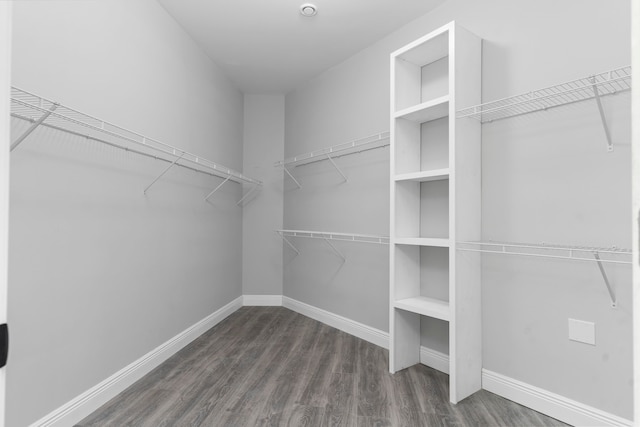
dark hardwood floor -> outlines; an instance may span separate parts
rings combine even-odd
[[[565,424],[488,392],[482,390],[454,406],[448,402],[448,376],[420,364],[392,375],[388,374],[388,351],[282,307],[244,307],[210,330],[77,425],[79,426],[389,426],[561,426]]]

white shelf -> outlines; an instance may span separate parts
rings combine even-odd
[[[560,84],[518,95],[461,109],[457,113],[458,119],[467,117],[476,119],[484,123],[544,110],[560,106],[626,91],[631,90],[631,65]]]
[[[448,168],[433,170],[410,173],[400,174],[395,176],[395,181],[407,181],[424,182],[431,181],[444,180],[449,179],[450,171],[449,167]]]
[[[287,238],[294,237],[300,237],[305,238],[320,239],[324,240],[333,252],[344,262],[346,262],[345,256],[330,242],[331,240],[340,241],[366,243],[385,244],[389,244],[389,238],[385,236],[358,234],[339,233],[302,230],[276,230],[283,240],[296,254],[300,253],[293,243]]]
[[[613,247],[594,247],[546,244],[517,243],[511,242],[479,241],[473,242],[457,241],[455,249],[463,251],[480,252],[507,255],[514,255],[536,257],[562,259],[618,264],[631,264],[632,251],[628,249],[624,249]],[[595,253],[599,257],[594,257]]]
[[[395,301],[394,306],[396,308],[431,317],[446,321],[450,321],[450,308],[448,302],[422,296],[408,298]]]
[[[389,244],[389,237],[385,236],[360,234],[339,233],[333,232],[298,230],[282,230],[276,230],[276,232],[282,236],[290,237],[314,238],[328,240],[334,240],[354,242],[366,243]]]
[[[389,132],[380,133],[344,143],[306,153],[291,157],[275,163],[276,167],[293,166],[298,166],[319,161],[325,160],[329,157],[336,158],[346,155],[358,153],[369,150],[388,146]]]
[[[419,123],[423,123],[445,117],[449,114],[449,96],[447,95],[398,111],[394,114],[396,119],[403,119]]]
[[[548,244],[539,244],[504,242],[460,241],[456,243],[456,250],[506,255],[512,255],[530,257],[558,259],[591,262],[596,262],[610,297],[612,307],[617,307],[616,292],[610,282],[603,265],[604,263],[615,264],[632,264],[632,250],[613,247],[594,247]]]
[[[408,245],[419,246],[442,247],[450,247],[450,240],[446,238],[395,238],[395,244]]]
[[[12,150],[20,144],[37,126],[41,126],[60,130],[117,148],[170,163],[170,167],[175,165],[222,178],[239,183],[248,183],[258,186],[263,185],[261,181],[246,176],[240,172],[182,149],[148,137],[34,94],[12,86],[11,99],[11,116],[20,119],[31,122],[32,126],[22,135],[12,143]]]

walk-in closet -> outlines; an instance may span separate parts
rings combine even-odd
[[[640,417],[640,98],[632,86],[640,68],[640,0],[411,0],[383,1],[135,0],[0,0],[0,427],[133,426],[636,426]]]

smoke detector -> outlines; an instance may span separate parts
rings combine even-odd
[[[317,13],[317,9],[316,5],[310,3],[306,3],[300,6],[300,14],[306,17],[311,17],[316,15]]]

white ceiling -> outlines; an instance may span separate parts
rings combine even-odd
[[[391,32],[442,4],[446,0],[157,0],[245,93],[261,93],[266,92],[285,93],[332,66],[337,64]],[[317,5],[318,14],[311,18],[303,17],[299,12],[299,7],[308,1]]]

